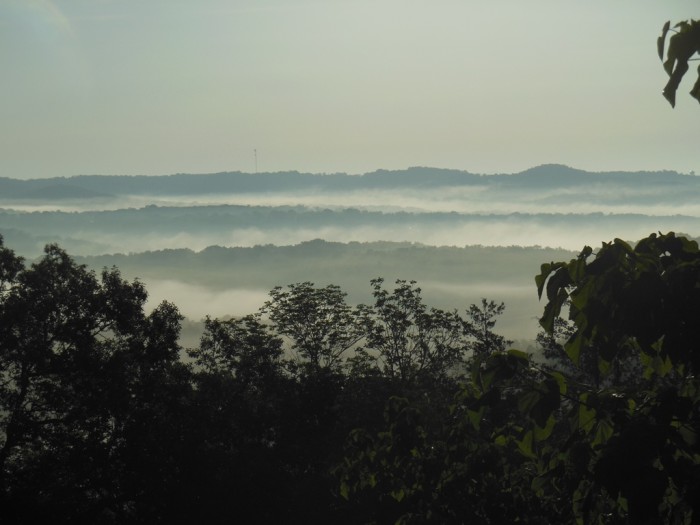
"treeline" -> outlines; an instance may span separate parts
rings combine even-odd
[[[668,223],[692,232],[700,230],[700,218],[678,215],[658,216],[629,213],[606,214],[600,213],[575,214],[571,213],[482,213],[383,211],[371,211],[352,208],[334,209],[323,209],[301,206],[275,206],[222,205],[169,207],[149,205],[145,207],[114,210],[74,212],[57,211],[25,212],[0,209],[0,222],[3,232],[18,238],[56,238],[75,239],[99,243],[104,236],[122,236],[128,253],[130,237],[143,234],[145,226],[151,236],[203,235],[209,238],[229,239],[237,231],[255,230],[270,231],[290,231],[305,230],[319,232],[319,236],[328,228],[348,231],[363,228],[388,232],[397,231],[403,236],[413,228],[434,231],[479,229],[498,226],[504,229],[529,228],[533,231],[545,231],[554,225],[561,230],[598,229],[625,231],[629,229],[652,228],[656,225]]]
[[[268,245],[249,247],[231,247],[211,246],[199,252],[186,249],[152,251],[143,253],[80,257],[80,261],[94,268],[116,265],[126,273],[143,278],[166,278],[221,287],[228,286],[269,287],[270,279],[292,282],[303,280],[339,284],[348,287],[365,289],[371,275],[411,276],[415,280],[428,280],[459,284],[475,281],[484,282],[532,283],[532,271],[537,269],[542,260],[573,255],[567,250],[513,246],[509,247],[478,246],[460,247],[439,247],[410,243],[388,242],[346,243],[330,242],[317,239],[289,246]],[[518,271],[518,265],[529,269],[530,273]]]
[[[604,245],[595,255],[588,247],[569,262],[544,264],[535,282],[547,301],[539,341],[550,360],[545,365],[509,345],[493,328],[505,305],[484,299],[462,313],[427,307],[416,282],[372,280],[372,303],[351,308],[339,286],[302,283],[272,289],[262,310],[238,319],[208,319],[200,345],[185,352],[178,345],[181,317],[176,306],[166,302],[145,314],[146,289],[138,281],[128,282],[115,267],[96,275],[56,246],[48,246],[44,257],[28,266],[0,241],[0,518],[3,523],[225,523],[241,521],[248,523],[694,523],[700,515],[700,387],[696,375],[700,362],[693,348],[700,335],[700,254],[697,243],[670,234],[648,237],[633,247],[619,240]]]
[[[86,175],[25,180],[0,177],[0,193],[6,198],[19,199],[76,198],[80,199],[101,198],[122,195],[193,195],[229,193],[269,192],[271,187],[276,191],[353,191],[403,188],[424,189],[461,186],[495,186],[534,190],[552,189],[556,187],[578,187],[594,185],[656,185],[667,188],[674,185],[697,190],[700,180],[669,171],[649,172],[608,172],[594,173],[559,165],[541,165],[516,174],[486,175],[473,174],[466,171],[423,167],[414,167],[403,170],[379,170],[361,175],[300,173],[295,171],[256,173],[228,172],[208,174],[176,174],[165,176]]]

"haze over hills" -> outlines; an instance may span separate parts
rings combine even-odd
[[[516,174],[481,175],[459,170],[419,167],[391,171],[379,170],[361,175],[300,173],[296,171],[267,173],[226,172],[209,174],[178,174],[159,176],[83,175],[67,177],[21,180],[0,177],[0,195],[4,199],[65,198],[83,198],[134,195],[203,195],[215,193],[272,192],[311,190],[322,191],[351,191],[375,189],[387,189],[432,188],[482,185],[488,187],[500,187],[536,190],[595,185],[657,185],[700,189],[700,177],[688,176],[672,171],[640,172],[589,172],[555,164],[535,167]]]
[[[464,171],[419,167],[396,171],[379,170],[362,175],[300,173],[296,172],[188,174],[160,176],[83,176],[26,180],[0,178],[0,231],[7,245],[30,259],[38,256],[45,244],[55,242],[93,268],[117,265],[127,277],[144,279],[154,304],[163,299],[174,300],[189,318],[245,314],[257,310],[272,287],[303,281],[342,285],[352,301],[367,301],[369,279],[381,276],[387,279],[416,279],[423,288],[431,305],[462,309],[486,296],[506,303],[507,309],[500,326],[508,337],[531,337],[538,328],[534,319],[541,313],[532,279],[542,263],[572,258],[586,244],[594,247],[618,237],[632,242],[659,230],[700,236],[700,177],[672,172],[588,172],[554,164],[535,167],[516,174],[480,175]]]

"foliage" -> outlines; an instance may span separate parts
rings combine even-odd
[[[204,372],[210,374],[221,374],[228,373],[240,376],[246,381],[261,380],[280,372],[282,364],[282,340],[271,332],[261,321],[258,315],[249,315],[242,318],[225,320],[206,318],[204,328],[205,329],[198,348],[189,349],[188,353],[198,367]]]
[[[697,345],[700,335],[700,252],[697,243],[670,233],[649,236],[633,246],[617,239],[594,251],[587,247],[571,261],[544,264],[535,280],[540,296],[546,296],[540,340],[550,359],[544,362],[518,350],[505,350],[507,342],[492,331],[504,305],[484,299],[461,315],[427,307],[415,282],[400,280],[389,290],[380,278],[371,282],[375,303],[351,309],[339,287],[304,283],[273,289],[260,312],[237,319],[207,319],[199,347],[188,350],[190,362],[182,361],[178,341],[181,316],[175,306],[166,302],[145,314],[146,289],[138,282],[125,282],[114,267],[98,275],[75,263],[61,248],[48,245],[44,257],[28,266],[0,242],[0,517],[5,522],[230,522],[246,515],[249,522],[360,523],[696,523],[700,515],[700,392]],[[285,352],[285,340],[298,356]]]
[[[278,333],[291,339],[293,349],[303,357],[313,371],[321,368],[336,369],[341,365],[343,355],[361,339],[362,335],[351,307],[345,301],[346,294],[336,285],[329,285],[323,288],[316,288],[312,282],[289,284],[286,290],[281,287],[276,287],[270,291],[270,300],[266,302],[261,312],[268,315]]]
[[[576,509],[579,518],[601,514],[603,508],[610,509],[636,523],[678,522],[697,515],[695,504],[699,488],[700,462],[697,446],[697,434],[700,428],[697,370],[700,363],[694,350],[700,331],[697,321],[700,310],[700,254],[697,243],[671,234],[649,236],[632,247],[619,239],[604,244],[596,254],[587,246],[577,258],[570,261],[543,265],[537,283],[540,295],[546,289],[548,301],[541,323],[551,333],[563,303],[570,300],[569,316],[576,328],[563,347],[572,360],[578,361],[586,350],[594,349],[599,372],[605,376],[619,376],[621,360],[631,354],[639,357],[641,377],[601,390],[567,380],[568,414],[571,428],[563,458],[570,459],[574,446],[587,451],[589,467],[577,490],[582,504]]]
[[[142,310],[147,295],[141,283],[122,281],[117,269],[104,270],[100,278],[76,263],[57,246],[47,246],[44,257],[27,268],[0,241],[3,290],[0,299],[0,518],[9,521],[74,521],[91,516],[98,521],[125,520],[136,512],[143,516],[158,514],[161,501],[146,504],[139,494],[168,485],[174,464],[165,452],[169,440],[162,435],[176,421],[167,414],[166,407],[173,407],[188,384],[182,382],[184,368],[178,362],[179,313],[174,306],[165,302],[147,316]],[[158,464],[158,470],[149,471],[146,466]]]
[[[470,377],[454,398],[449,416],[438,425],[424,423],[431,411],[405,399],[388,412],[384,428],[373,434],[360,429],[349,436],[346,458],[337,470],[343,495],[350,508],[361,509],[362,522],[443,523],[514,521],[537,523],[693,523],[698,519],[700,495],[700,386],[696,377],[700,278],[700,254],[696,243],[671,234],[646,237],[633,248],[619,240],[604,244],[596,254],[587,246],[575,260],[544,265],[536,280],[540,294],[546,290],[548,301],[541,321],[552,341],[568,336],[561,349],[576,363],[584,356],[594,364],[599,381],[591,381],[575,367],[555,369],[536,364],[527,354],[514,350],[476,357]],[[622,375],[617,364],[626,364],[635,355],[640,366]],[[567,302],[571,325],[559,317]],[[488,457],[486,469],[475,459]]]
[[[468,348],[467,338],[470,332],[470,325],[456,312],[448,312],[434,308],[428,309],[423,302],[420,289],[414,281],[397,280],[395,289],[391,292],[383,287],[383,279],[379,278],[371,281],[375,301],[373,307],[361,307],[361,323],[366,334],[365,351],[369,350],[376,356],[377,364],[384,374],[402,383],[413,383],[423,376],[434,378],[445,377],[463,358]]]
[[[661,36],[657,39],[657,48],[659,57],[663,62],[664,69],[669,76],[669,80],[663,90],[663,94],[670,104],[675,108],[676,92],[683,77],[689,68],[688,62],[694,54],[700,55],[700,20],[690,20],[679,22],[672,30],[668,21],[663,27]],[[689,94],[700,102],[700,65],[698,71],[698,78]],[[665,41],[669,31],[676,33],[670,38],[665,61],[664,56]]]
[[[502,301],[499,305],[493,301],[489,301],[485,298],[482,298],[480,306],[472,304],[467,311],[468,316],[471,321],[472,333],[476,339],[475,343],[472,346],[474,356],[484,356],[496,352],[503,352],[512,342],[493,332],[496,322],[497,317],[501,315],[505,309],[505,305]]]

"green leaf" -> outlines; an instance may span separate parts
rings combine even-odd
[[[340,486],[340,494],[343,499],[348,500],[349,500],[349,495],[350,491],[349,486],[346,482],[342,482]]]
[[[595,447],[604,445],[610,439],[614,433],[614,428],[608,419],[602,419],[598,421],[596,427],[595,436],[591,445],[595,448]]]
[[[481,406],[478,411],[467,409],[467,415],[469,420],[473,427],[478,431],[480,428],[480,424],[483,417],[484,411],[485,410],[484,406]]]
[[[534,430],[534,436],[537,441],[542,441],[548,439],[553,431],[556,424],[556,420],[554,416],[550,415],[546,422],[546,424],[543,428],[536,424]]]
[[[546,306],[542,317],[539,321],[540,325],[550,334],[554,331],[554,321],[560,314],[561,308],[568,298],[569,296],[565,288],[561,288],[558,295],[554,300],[549,301]]]
[[[698,439],[698,435],[697,431],[687,424],[684,424],[678,428],[678,432],[687,445],[693,446],[697,443]]]
[[[582,344],[582,337],[579,333],[576,336],[565,343],[564,347],[566,352],[569,357],[574,363],[578,365],[580,360],[580,356]]]
[[[529,415],[541,398],[541,394],[533,389],[532,391],[526,392],[518,397],[518,408],[523,415]]]
[[[584,277],[586,268],[586,261],[583,257],[571,262],[568,268],[569,275],[572,281],[576,282]]]
[[[578,427],[582,429],[587,433],[588,433],[594,428],[596,420],[597,413],[595,409],[587,405],[590,398],[589,394],[586,393],[581,396],[581,401],[579,405],[578,416]]]
[[[405,498],[406,494],[404,490],[402,489],[398,489],[400,490],[394,490],[391,492],[391,496],[398,502],[400,502]]]
[[[529,458],[536,459],[536,455],[533,449],[533,431],[528,431],[524,436],[521,441],[517,441],[517,445],[522,454]]]
[[[538,495],[543,495],[544,490],[547,486],[549,481],[547,476],[541,475],[542,476],[537,476],[532,480],[531,485],[531,489]]]
[[[562,373],[556,371],[552,371],[547,374],[554,379],[557,383],[559,390],[560,395],[566,394],[568,387],[566,379]]]

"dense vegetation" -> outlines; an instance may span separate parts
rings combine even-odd
[[[484,299],[461,313],[427,307],[415,282],[372,280],[373,303],[351,308],[339,286],[302,283],[272,289],[262,310],[238,319],[208,319],[200,345],[185,352],[178,345],[181,317],[175,305],[166,302],[145,314],[146,289],[137,281],[127,282],[115,267],[96,275],[53,244],[30,266],[0,242],[0,520],[4,523],[191,523],[244,521],[264,523],[695,523],[700,519],[700,386],[697,379],[700,306],[700,254],[697,243],[671,234],[649,236],[633,247],[617,239],[594,252],[588,247],[571,261],[544,264],[535,282],[546,303],[539,340],[548,361],[514,350],[493,329],[505,305]]]

